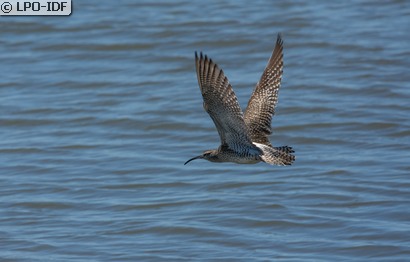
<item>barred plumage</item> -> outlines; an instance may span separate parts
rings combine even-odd
[[[203,105],[205,110],[211,117],[216,127],[220,137],[221,143],[219,149],[205,151],[203,154],[188,160],[185,164],[193,160],[202,158],[212,162],[231,162],[247,164],[250,163],[256,163],[261,161],[275,165],[290,165],[295,159],[293,148],[287,146],[273,147],[268,139],[271,132],[271,122],[277,102],[279,89],[283,70],[283,42],[280,35],[278,35],[275,48],[264,71],[251,96],[244,114],[243,114],[233,89],[223,71],[219,69],[218,65],[201,52],[199,56],[195,51],[195,60],[198,82],[203,98]]]

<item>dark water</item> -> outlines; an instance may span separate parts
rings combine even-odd
[[[124,1],[73,1],[73,14],[68,17],[0,17],[0,46],[0,261],[407,261],[410,256],[410,72],[410,1],[199,1],[149,2]],[[294,146],[298,160],[290,167],[275,167],[261,163],[256,165],[218,164],[198,160],[184,167],[185,160],[218,146],[219,138],[210,118],[203,110],[193,62],[194,50],[202,50],[219,63],[229,77],[240,102],[244,106],[270,55],[278,32],[282,33],[284,41],[285,66],[277,113],[273,120],[272,144]]]

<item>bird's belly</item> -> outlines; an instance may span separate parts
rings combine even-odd
[[[253,157],[248,157],[250,158],[243,158],[235,159],[233,162],[240,164],[255,164],[261,161],[259,160],[261,159],[257,159]]]

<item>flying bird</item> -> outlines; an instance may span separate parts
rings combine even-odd
[[[271,122],[278,99],[278,92],[280,87],[283,70],[283,42],[279,33],[276,44],[268,63],[260,79],[255,88],[244,113],[242,111],[240,107],[236,96],[228,79],[218,65],[201,52],[199,56],[195,51],[195,61],[197,77],[199,85],[203,98],[203,106],[205,110],[210,116],[213,121],[220,136],[221,144],[217,149],[205,151],[200,155],[186,161],[184,165],[195,159],[204,159],[213,162],[232,162],[242,164],[253,164],[261,161],[273,165],[291,165],[295,158],[293,149],[289,146],[284,146],[274,147],[269,140],[269,136],[272,132],[271,127]]]

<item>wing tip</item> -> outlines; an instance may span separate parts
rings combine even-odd
[[[203,52],[201,51],[197,52],[199,51],[195,51],[195,59],[198,60],[202,60],[203,58]],[[199,56],[198,54],[199,52]]]
[[[205,63],[209,61],[211,63],[212,63],[212,59],[208,59],[208,56],[201,51],[197,52],[199,51],[195,51],[195,60],[198,61],[198,60],[200,61],[204,61]],[[199,52],[199,56],[198,54]]]
[[[277,40],[276,43],[281,46],[283,46],[283,44],[282,33],[279,32],[277,36]]]

